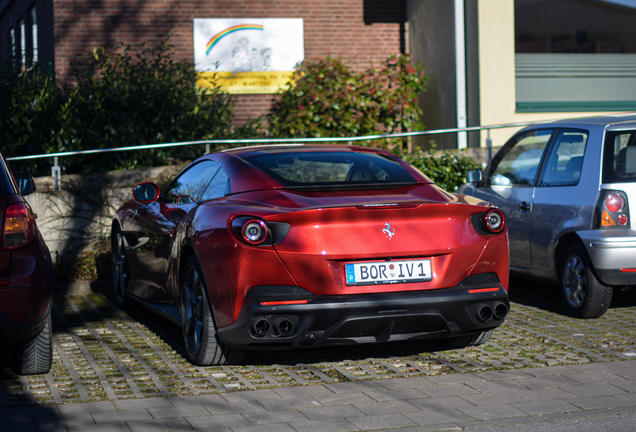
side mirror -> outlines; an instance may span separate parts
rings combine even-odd
[[[469,171],[468,171],[466,176],[467,182],[468,183],[479,183],[482,179],[483,175],[481,169],[474,169]]]
[[[160,190],[158,186],[151,182],[144,182],[137,185],[133,187],[132,191],[134,199],[143,204],[146,204],[154,202],[158,200],[160,194]]]
[[[15,173],[13,175],[18,187],[19,193],[24,196],[28,195],[36,191],[36,184],[34,179],[31,175],[24,173]]]

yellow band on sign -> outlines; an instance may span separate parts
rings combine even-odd
[[[293,71],[270,71],[266,72],[198,72],[197,86],[202,87],[212,87],[212,83],[216,83],[220,87],[223,92],[231,94],[271,94],[275,93],[280,89],[286,87],[291,80]]]

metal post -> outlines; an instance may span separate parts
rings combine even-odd
[[[487,129],[487,137],[486,141],[487,151],[487,162],[489,163],[492,159],[492,140],[490,137],[490,129]]]
[[[206,154],[210,153],[210,143],[207,143],[205,148],[205,152]]]
[[[60,191],[61,189],[61,169],[59,165],[58,164],[58,157],[54,157],[54,164],[52,168],[52,190],[56,190]]]
[[[454,4],[455,14],[455,48],[456,80],[456,100],[457,128],[465,128],[467,125],[467,111],[466,78],[466,72],[465,33],[464,0],[455,0]],[[462,149],[467,147],[467,131],[461,131],[457,133],[458,149]]]

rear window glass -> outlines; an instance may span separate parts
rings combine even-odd
[[[604,151],[603,175],[602,177],[603,183],[628,183],[636,182],[636,131],[620,131],[616,132],[608,132],[606,135]]]
[[[377,185],[396,186],[415,183],[413,177],[399,163],[385,156],[372,153],[338,152],[321,151],[319,152],[269,153],[246,157],[247,161],[260,169],[286,187],[336,186]]]

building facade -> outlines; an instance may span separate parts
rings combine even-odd
[[[287,0],[0,0],[0,58],[13,61],[19,70],[36,62],[55,72],[57,78],[63,82],[69,79],[69,59],[99,46],[113,47],[119,42],[134,44],[170,37],[177,50],[177,60],[193,60],[193,20],[204,18],[300,18],[303,22],[304,58],[341,57],[358,70],[366,69],[370,63],[378,64],[392,54],[410,53],[414,60],[426,65],[427,91],[420,96],[425,128],[438,129],[546,120],[602,113],[636,110],[636,35],[633,24],[636,18],[636,0],[309,0],[302,2]],[[240,124],[249,118],[268,113],[273,94],[241,94],[235,96],[235,123]],[[466,134],[436,135],[437,148],[484,147],[488,132],[473,132]],[[494,128],[490,133],[494,146],[502,145],[515,130]],[[427,148],[430,138],[419,138],[415,143]]]

